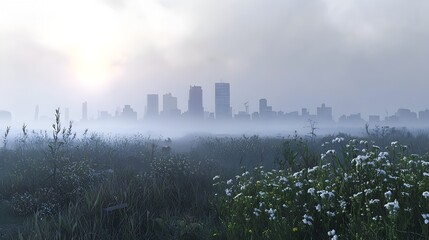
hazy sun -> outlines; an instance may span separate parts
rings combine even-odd
[[[110,61],[111,61],[110,57],[106,54],[101,51],[93,50],[83,50],[82,52],[78,53],[73,56],[73,67],[72,65],[74,75],[73,78],[79,86],[89,90],[102,90],[109,85],[114,74]]]
[[[68,83],[72,86],[87,91],[99,91],[108,88],[119,75],[121,70],[117,64],[133,58],[138,53],[155,50],[159,52],[166,49],[173,49],[176,43],[190,34],[190,21],[185,15],[166,7],[156,0],[141,1],[137,0],[128,0],[122,9],[117,9],[102,1],[72,0],[57,1],[51,0],[41,0],[36,3],[29,5],[22,9],[17,7],[16,12],[11,11],[4,19],[10,19],[22,20],[22,25],[31,30],[37,40],[43,45],[60,53],[69,60],[69,78]],[[14,0],[4,0],[12,3]]]

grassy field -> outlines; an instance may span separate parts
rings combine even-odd
[[[5,134],[0,152],[0,231],[5,239],[428,239],[429,206],[429,138],[427,134],[411,134],[405,130],[385,127],[368,130],[367,136],[357,139],[344,134],[335,136],[313,137],[264,138],[256,136],[228,137],[201,137],[189,140],[153,139],[139,135],[132,137],[106,137],[86,131],[76,134],[71,126],[61,127],[59,111],[56,113],[57,120],[51,132],[30,132],[23,126],[21,135],[12,140]]]

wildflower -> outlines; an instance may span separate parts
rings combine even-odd
[[[298,227],[294,227],[292,230],[293,232],[297,232],[299,230]]]
[[[339,143],[345,140],[344,139],[343,137],[338,137],[334,139],[333,138],[332,143],[337,143],[335,142]]]
[[[232,183],[232,181],[234,180],[230,179],[227,181],[227,185],[233,184]]]
[[[422,193],[422,196],[426,198],[427,200],[429,197],[429,192],[427,191],[426,191]]]
[[[321,210],[321,205],[319,204],[315,206],[315,208],[319,213]]]
[[[399,203],[395,198],[394,202],[389,202],[383,206],[388,210],[390,214],[394,214],[398,211],[400,207],[399,208]]]
[[[371,199],[369,202],[370,205],[376,204],[380,202],[380,200],[378,199]]]
[[[269,220],[275,220],[276,216],[275,218],[275,213],[278,211],[275,209],[269,208],[271,209],[265,210],[269,215]]]
[[[330,151],[329,149],[326,153],[326,155],[335,155],[336,151],[332,149]]]
[[[332,198],[336,195],[332,192],[326,191],[327,190],[322,190],[317,192],[320,196],[323,199]]]
[[[333,212],[327,211],[326,214],[330,217],[334,217],[337,215]]]
[[[425,172],[424,171],[423,176],[428,177],[429,177],[429,173]]]
[[[315,194],[316,190],[313,188],[309,188],[307,191],[307,193],[312,194],[310,195],[315,196]]]
[[[213,181],[214,181],[220,178],[219,174],[218,176],[217,174],[214,178],[213,176]]]
[[[283,177],[280,177],[279,181],[282,182],[286,183],[287,182],[287,178],[282,176]]]
[[[388,152],[380,152],[377,159],[379,161],[383,159],[386,159],[389,154]]]
[[[303,220],[302,220],[304,224],[311,226],[312,226],[312,221],[314,221],[312,217],[309,215],[305,214],[303,217]]]
[[[253,214],[258,217],[260,215],[261,211],[260,209],[256,208],[254,208],[254,210]]]
[[[376,169],[377,175],[386,175],[386,171],[381,169]]]
[[[232,194],[232,190],[230,189],[225,189],[225,192],[227,196],[231,196]]]
[[[304,183],[298,182],[296,182],[295,185],[296,187],[301,188],[302,188],[303,184]]]
[[[314,167],[310,169],[309,167],[308,172],[309,173],[310,173],[318,169],[320,167],[316,166]]]
[[[384,193],[384,194],[387,199],[389,199],[391,197],[392,193],[390,190]]]
[[[426,225],[429,224],[429,214],[423,214],[421,215],[424,220],[424,222]]]
[[[347,202],[343,200],[341,200],[340,203],[340,207],[344,210],[345,210],[347,206]]]

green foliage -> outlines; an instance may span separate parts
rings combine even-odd
[[[216,195],[216,209],[223,226],[225,237],[229,239],[288,239],[328,237],[334,239],[335,236],[348,239],[383,239],[428,238],[429,204],[429,162],[426,156],[407,154],[407,147],[394,142],[383,152],[379,147],[370,145],[364,141],[351,140],[343,149],[344,158],[340,159],[335,150],[331,149],[321,156],[321,165],[295,172],[290,170],[278,170],[264,171],[262,167],[256,167],[253,172],[246,171],[232,179],[225,181],[218,176],[214,178],[215,184],[219,189]],[[343,137],[332,140],[333,145],[343,141]]]
[[[29,131],[25,124],[14,142],[8,139],[10,128],[4,133],[4,146],[0,151],[0,201],[12,207],[17,215],[30,216],[30,219],[12,239],[238,239],[369,239],[424,239],[428,237],[429,212],[429,173],[428,135],[422,134],[412,135],[402,129],[383,127],[368,131],[368,137],[355,140],[345,134],[321,137],[301,137],[296,134],[288,138],[264,138],[257,136],[197,138],[189,151],[189,140],[154,139],[140,135],[129,137],[102,135],[86,131],[79,137],[73,132],[72,123],[65,128],[61,127],[60,113],[57,109],[51,135],[46,131]],[[103,209],[125,203],[127,207],[108,214]],[[398,145],[396,138],[408,146]],[[180,144],[188,146],[180,151]]]

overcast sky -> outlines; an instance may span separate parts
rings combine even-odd
[[[52,114],[55,107],[69,107],[73,119],[80,119],[80,106],[83,101],[88,101],[90,116],[96,117],[98,110],[107,110],[113,113],[116,107],[131,104],[142,116],[146,103],[146,94],[153,93],[163,94],[170,92],[179,98],[179,108],[186,111],[189,85],[202,85],[204,93],[204,107],[209,111],[214,111],[214,82],[231,82],[231,101],[234,112],[245,109],[243,103],[249,101],[251,111],[257,111],[258,98],[266,98],[274,110],[295,111],[307,106],[312,113],[323,102],[332,107],[336,118],[340,115],[361,112],[366,116],[370,114],[392,114],[401,106],[417,111],[429,108],[429,0],[202,0],[42,0],[34,1],[0,0],[0,110],[10,110],[18,119],[32,119],[35,106],[39,104],[42,115]]]

